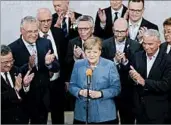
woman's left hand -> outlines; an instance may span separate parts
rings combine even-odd
[[[97,91],[89,90],[89,96],[92,98],[100,98],[102,95],[101,91]]]

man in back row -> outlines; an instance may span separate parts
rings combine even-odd
[[[40,37],[43,37],[50,40],[52,44],[52,47],[54,51],[54,53],[57,59],[59,59],[60,67],[60,71],[57,73],[49,73],[52,75],[50,79],[50,86],[49,84],[50,90],[50,110],[51,114],[52,124],[64,124],[64,101],[65,97],[64,96],[65,92],[64,87],[64,76],[65,64],[64,59],[65,57],[64,52],[67,48],[64,43],[64,36],[60,29],[60,28],[51,27],[52,21],[52,15],[49,9],[47,8],[39,8],[37,12],[37,19],[39,23],[39,33]]]

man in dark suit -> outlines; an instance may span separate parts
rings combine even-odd
[[[109,38],[113,36],[113,32],[112,29],[113,23],[117,18],[124,17],[125,14],[127,10],[127,6],[126,8],[122,3],[122,0],[110,0],[110,7],[103,9],[104,10],[99,9],[96,16],[95,26],[95,30],[94,35],[99,37],[103,39],[105,39]]]
[[[14,61],[11,50],[8,46],[4,45],[1,45],[1,57],[0,55],[1,63],[1,102],[2,100],[1,107],[1,123],[4,124],[26,124],[26,115],[22,108],[22,106],[21,104],[24,97],[27,92],[26,92],[25,88],[30,85],[30,83],[34,76],[34,74],[28,74],[30,73],[28,70],[28,72],[22,80],[22,78],[21,72],[22,74],[22,70],[14,66],[13,65]],[[23,69],[25,67],[24,65]]]
[[[128,16],[129,32],[129,37],[134,40],[136,40],[140,42],[142,42],[142,35],[145,30],[149,29],[153,29],[158,30],[158,26],[143,18],[144,6],[144,0],[129,0],[128,5]]]
[[[134,53],[140,49],[140,45],[139,43],[128,38],[127,39],[128,31],[128,25],[127,21],[123,18],[119,18],[114,22],[113,29],[114,37],[112,37],[103,41],[103,45],[102,54],[103,57],[111,60],[114,61],[117,66],[118,71],[120,75],[121,85],[122,89],[120,95],[116,98],[115,98],[117,109],[118,111],[119,109],[120,120],[121,124],[134,124],[135,118],[132,111],[133,105],[133,87],[128,81],[128,71],[126,71],[123,67],[124,64],[128,63],[129,60]]]
[[[58,72],[59,68],[59,64],[53,53],[52,45],[51,44],[50,40],[38,37],[38,25],[37,21],[34,17],[30,16],[27,16],[22,19],[20,27],[21,35],[21,37],[9,45],[12,51],[15,60],[14,64],[17,66],[21,66],[27,63],[29,59],[33,61],[35,65],[32,65],[32,72],[34,72],[35,76],[30,86],[30,90],[27,94],[27,99],[24,100],[24,102],[23,107],[24,105],[28,116],[28,121],[29,123],[29,119],[31,124],[47,124],[48,113],[49,107],[49,89],[48,87],[50,83],[50,79],[49,72]]]
[[[157,30],[149,29],[144,33],[143,38],[143,43],[142,43],[144,50],[139,52],[135,53],[134,60],[132,66],[130,66],[130,76],[133,80],[135,84],[134,99],[135,103],[134,104],[135,108],[136,122],[138,124],[163,124],[165,123],[167,118],[168,118],[168,109],[169,105],[168,100],[168,93],[170,88],[171,82],[171,58],[165,53],[159,49],[160,43],[160,36],[158,31]]]
[[[51,78],[50,79],[50,103],[52,124],[64,124],[64,100],[65,98],[64,93],[65,95],[64,78],[65,62],[64,60],[65,56],[64,52],[67,48],[67,46],[64,46],[64,38],[63,34],[59,28],[55,28],[53,27],[50,29],[52,22],[52,15],[49,9],[47,8],[39,8],[37,14],[37,19],[39,23],[39,33],[40,37],[44,37],[50,40],[52,44],[52,47],[54,51],[55,56],[59,59],[60,67],[60,72],[56,73],[53,73]]]
[[[77,37],[69,41],[67,55],[66,54],[67,71],[66,76],[67,74],[66,82],[69,82],[70,81],[70,77],[72,72],[73,66],[76,60],[81,59],[83,59],[85,56],[83,49],[83,45],[85,41],[89,38],[93,36],[94,28],[94,21],[92,17],[90,16],[84,15],[80,17],[79,17],[77,22],[78,28],[79,37]],[[74,104],[76,103],[72,102],[71,107],[68,107],[73,110]]]
[[[78,33],[76,27],[76,19],[80,16],[82,15],[69,9],[69,0],[59,1],[61,0],[53,0],[53,5],[56,12],[56,13],[53,14],[52,27],[56,27],[61,28],[65,36],[68,40],[72,39],[78,36]]]
[[[166,42],[162,43],[160,47],[163,51],[165,53],[169,54],[171,57],[171,17],[170,17],[166,19],[163,24],[164,30],[164,35]],[[171,90],[170,88],[169,99],[169,117],[167,122],[165,123],[171,124]]]

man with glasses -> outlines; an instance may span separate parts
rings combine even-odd
[[[132,111],[133,103],[133,87],[128,81],[128,72],[124,69],[124,65],[126,65],[130,60],[131,59],[133,54],[140,49],[140,45],[139,43],[128,38],[128,25],[127,21],[123,18],[119,18],[114,22],[113,29],[114,36],[110,38],[103,41],[102,57],[112,60],[117,66],[118,71],[120,75],[121,85],[122,88],[121,91],[120,95],[116,98],[115,98],[117,109],[118,111],[119,109],[120,120],[121,124],[133,124],[135,119]]]
[[[63,43],[65,42],[63,34],[59,28],[51,28],[52,20],[52,16],[51,11],[47,8],[39,8],[37,12],[37,19],[39,23],[39,33],[40,37],[43,37],[50,40],[52,44],[52,47],[54,51],[54,53],[57,59],[59,59],[60,67],[60,72],[56,73],[51,73],[50,71],[51,76],[50,81],[50,105],[51,111],[50,109],[51,114],[52,124],[64,124],[64,84],[64,76],[65,64],[64,60],[65,56],[65,52],[64,52],[67,48]]]
[[[68,49],[66,58],[67,66],[67,75],[66,73],[67,77],[66,82],[69,82],[73,67],[75,61],[79,59],[83,59],[85,56],[83,49],[83,47],[84,41],[85,41],[89,38],[93,36],[94,28],[94,21],[92,17],[87,15],[82,15],[84,16],[80,16],[77,20],[77,24],[78,28],[79,37],[77,37],[69,41]],[[73,107],[75,103],[73,101],[71,109],[73,110]]]
[[[154,29],[158,30],[158,29],[157,25],[154,24],[150,22],[143,18],[144,8],[144,0],[129,0],[128,5],[128,16],[129,32],[129,36],[132,40],[136,40],[140,42],[142,42],[142,35],[144,31],[145,33],[145,30],[150,29]]]
[[[24,67],[20,68],[13,66],[14,62],[13,56],[11,50],[8,46],[4,45],[1,45],[1,57],[0,55],[1,63],[1,105],[1,123],[4,124],[26,124],[26,115],[22,108],[21,102],[25,99],[24,97],[27,93],[28,91],[24,90],[29,86],[30,86],[30,83],[34,76],[34,73],[30,74],[30,71],[28,71],[26,75],[23,77],[21,73],[23,72],[23,69],[28,69],[28,66],[26,64]]]
[[[164,35],[166,42],[162,43],[160,48],[165,52],[163,53],[166,53],[170,55],[171,57],[171,17],[167,18],[163,23],[164,31]],[[170,88],[169,99],[169,117],[167,121],[167,124],[171,124],[171,90]]]
[[[29,117],[27,122],[31,124],[47,124],[48,113],[49,107],[49,89],[50,79],[49,72],[58,72],[59,68],[59,64],[54,53],[53,54],[53,49],[50,40],[38,37],[38,24],[37,19],[31,16],[25,16],[21,21],[20,29],[21,33],[21,37],[9,45],[12,51],[15,60],[14,65],[18,66],[19,67],[25,64],[30,60],[32,61],[32,70],[35,74],[35,76],[30,86],[30,90],[27,94],[26,100],[24,100],[23,105],[27,114],[25,114]]]
[[[95,26],[95,30],[94,35],[99,37],[105,39],[109,38],[113,36],[113,32],[112,29],[113,23],[117,18],[124,17],[125,14],[127,10],[127,7],[126,6],[122,4],[122,0],[110,0],[110,7],[104,9],[100,9],[99,7],[99,9],[96,16]]]

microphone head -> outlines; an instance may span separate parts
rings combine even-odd
[[[92,68],[91,70],[90,68],[86,70],[86,76],[92,76]]]

